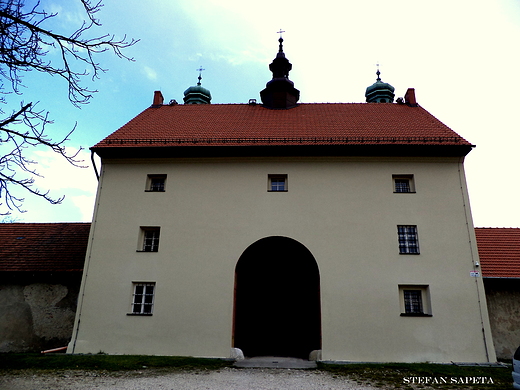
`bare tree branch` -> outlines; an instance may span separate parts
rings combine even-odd
[[[48,119],[48,114],[41,111],[36,111],[32,103],[22,104],[21,108],[0,123],[1,136],[0,143],[4,148],[8,146],[11,150],[0,157],[0,192],[4,205],[10,210],[24,211],[21,207],[24,199],[16,196],[10,190],[10,186],[17,186],[22,188],[32,195],[40,196],[53,204],[60,204],[64,197],[55,198],[50,196],[49,191],[42,192],[33,187],[35,177],[42,177],[34,168],[36,162],[27,158],[25,152],[27,148],[43,146],[62,156],[67,161],[73,165],[80,167],[81,161],[77,157],[82,148],[70,154],[66,149],[65,144],[74,130],[73,128],[61,141],[54,141],[45,134],[46,125],[53,123]],[[22,133],[20,129],[26,129]]]
[[[79,0],[85,12],[85,21],[70,34],[57,33],[46,27],[50,21],[59,15],[45,11],[38,0],[33,6],[26,6],[25,0],[0,0],[0,103],[8,105],[7,97],[22,94],[20,87],[28,87],[23,84],[23,76],[26,72],[35,71],[64,79],[68,86],[68,98],[75,107],[88,103],[96,91],[85,86],[85,77],[95,80],[105,71],[95,59],[96,55],[110,50],[118,57],[133,61],[121,51],[137,43],[138,40],[116,39],[114,35],[104,34],[97,37],[85,37],[86,32],[102,25],[96,15],[103,6],[102,1]],[[54,204],[62,202],[63,197],[55,198],[50,196],[48,191],[41,191],[33,187],[35,177],[40,176],[34,167],[37,163],[27,158],[26,154],[28,148],[43,147],[53,151],[75,166],[81,166],[77,157],[81,149],[71,153],[66,150],[65,145],[74,130],[73,128],[62,140],[55,141],[45,133],[47,125],[52,123],[45,111],[35,109],[36,104],[21,102],[19,108],[15,109],[8,115],[0,108],[0,127],[0,144],[3,156],[0,156],[0,214],[7,214],[12,210],[23,211],[21,207],[24,199],[13,194],[11,188],[20,187],[32,195],[39,196]],[[58,52],[59,56],[52,56],[52,60],[46,58],[50,50]],[[10,84],[10,89],[6,91],[2,79]]]

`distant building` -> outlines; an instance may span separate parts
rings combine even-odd
[[[497,358],[510,360],[520,344],[520,228],[476,228],[476,234],[488,308],[491,327]]]
[[[229,357],[241,350],[247,356],[270,355],[346,361],[443,362],[494,362],[495,358],[464,172],[463,160],[473,146],[417,104],[413,88],[394,104],[393,86],[379,81],[367,89],[367,103],[340,104],[299,104],[299,92],[287,76],[292,66],[286,58],[280,38],[279,50],[270,67],[274,77],[260,93],[262,103],[252,100],[247,104],[209,104],[209,90],[188,88],[184,104],[164,104],[161,92],[155,92],[153,105],[92,148],[102,159],[102,170],[73,336],[68,353],[142,354]]]
[[[70,340],[75,316],[78,295],[90,228],[90,223],[2,223],[0,227],[0,353],[9,352],[32,352],[66,346]]]

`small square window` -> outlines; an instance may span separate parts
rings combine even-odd
[[[140,248],[138,251],[145,252],[158,252],[160,232],[160,227],[141,227]]]
[[[287,175],[268,175],[268,191],[271,192],[287,192],[288,188],[287,181]]]
[[[401,316],[431,316],[431,311],[429,293],[429,287],[422,285],[400,285],[399,289],[401,312]]]
[[[131,314],[136,315],[152,315],[154,302],[155,288],[155,283],[134,283],[134,289],[132,303],[132,307]]]
[[[147,182],[146,191],[149,192],[163,192],[165,191],[165,187],[166,179],[167,175],[148,175],[147,178]]]
[[[417,229],[417,225],[397,225],[398,232],[399,252],[401,254],[420,254],[419,249]]]
[[[414,176],[412,175],[392,175],[394,189],[394,193],[415,193],[415,189]]]

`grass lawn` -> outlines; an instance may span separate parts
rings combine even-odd
[[[404,389],[486,389],[503,390],[512,388],[511,366],[504,367],[464,366],[420,363],[410,364],[399,363],[377,364],[353,364],[337,365],[318,363],[318,370],[329,372],[335,376],[343,376],[356,381],[360,384],[370,384],[374,387]],[[158,356],[111,355],[99,354],[95,355],[37,354],[0,354],[0,375],[14,373],[18,370],[40,370],[45,373],[54,370],[92,370],[115,371],[144,370],[143,368],[167,370],[216,370],[232,366],[232,362],[228,360],[184,357]]]
[[[188,370],[199,369],[217,369],[230,366],[234,362],[216,359],[163,356],[114,355],[99,354],[93,355],[84,355],[52,354],[47,355],[37,354],[0,354],[0,370],[34,369],[37,370],[72,370],[76,369],[87,370],[102,370],[111,371],[134,370],[142,370],[143,367],[150,368],[163,368]]]

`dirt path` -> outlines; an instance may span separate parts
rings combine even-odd
[[[150,389],[159,390],[265,390],[343,390],[347,389],[366,390],[377,388],[367,385],[360,385],[353,381],[324,372],[312,370],[250,369],[227,368],[217,371],[195,372],[168,372],[144,369],[140,371],[125,372],[73,371],[61,371],[53,373],[36,373],[32,371],[19,371],[0,376],[0,390],[63,390],[67,389],[92,390],[146,390]]]

